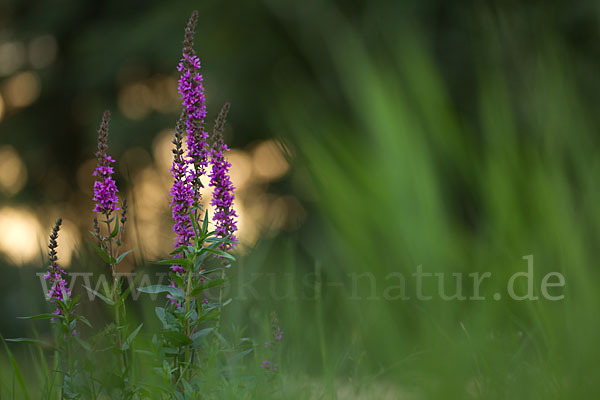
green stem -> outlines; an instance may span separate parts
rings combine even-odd
[[[223,305],[223,297],[224,285],[222,284],[220,285],[219,286],[219,305]],[[217,321],[216,322],[215,330],[218,331],[220,330],[220,326],[222,313],[222,309],[221,307],[221,312],[219,312]],[[221,279],[223,280],[225,277],[225,264],[223,264],[221,270]]]
[[[187,282],[185,296],[185,313],[186,317],[185,324],[185,333],[186,337],[190,337],[190,328],[189,319],[187,315],[190,309],[190,301],[191,303],[190,294],[191,290],[192,278],[193,271],[187,271]],[[186,368],[184,372],[189,370],[190,360],[190,345],[186,345],[185,352],[185,356]]]
[[[115,264],[110,264],[113,280],[112,297],[113,297],[115,312],[115,318],[116,340],[120,354],[119,359],[121,369],[124,369],[125,365],[124,355],[122,349],[122,343],[120,329],[120,287]],[[113,239],[111,234],[112,232],[109,212],[106,215],[106,222],[108,231],[109,253],[111,258],[116,258],[117,254],[113,254]],[[114,251],[118,253],[118,246]]]

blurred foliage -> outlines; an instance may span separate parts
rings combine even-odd
[[[482,2],[466,1],[381,2],[239,2],[234,5],[218,2],[72,2],[4,2],[0,14],[3,38],[27,40],[42,34],[54,34],[59,47],[55,63],[39,71],[42,93],[33,105],[5,115],[0,124],[0,139],[14,146],[26,162],[30,178],[25,188],[6,203],[83,203],[88,200],[76,183],[75,170],[93,151],[96,124],[103,107],[115,108],[121,86],[159,74],[174,75],[183,23],[194,6],[201,14],[197,46],[203,62],[209,108],[214,113],[225,99],[233,102],[230,136],[233,147],[243,147],[255,140],[278,137],[288,146],[293,157],[290,172],[270,189],[298,197],[309,214],[300,229],[261,239],[239,263],[229,321],[249,328],[249,335],[260,337],[272,308],[278,312],[285,335],[282,381],[291,398],[315,397],[364,398],[588,398],[598,394],[600,320],[594,317],[600,298],[595,289],[600,225],[598,178],[600,59],[597,49],[599,10],[596,2]],[[492,272],[485,286],[486,301],[387,301],[381,298],[388,274],[399,271],[409,278],[419,264],[428,272]],[[509,275],[527,269],[523,256],[534,254],[536,291],[544,274],[559,270],[566,278],[564,301],[492,301],[490,294],[504,291]],[[117,154],[134,145],[149,149],[156,131],[173,124],[176,112],[152,112],[138,121],[116,113],[110,136]],[[10,287],[2,292],[7,309],[32,314],[33,295],[41,297],[30,269],[4,268]],[[63,192],[50,196],[42,184],[53,169],[67,183]],[[352,273],[371,272],[378,291],[372,296],[369,278],[360,279],[358,299],[354,295]],[[15,321],[6,313],[0,327],[8,335]],[[423,291],[433,293],[438,283],[432,279]],[[151,317],[143,304],[135,304],[141,314]],[[407,294],[414,298],[410,279]]]

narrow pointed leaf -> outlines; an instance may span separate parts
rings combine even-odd
[[[191,294],[192,298],[202,293],[203,291],[208,289],[222,284],[226,282],[229,279],[222,279],[218,278],[220,279],[209,280],[211,281],[206,281],[200,284],[192,290]]]
[[[125,341],[122,346],[122,349],[123,351],[128,350],[133,342],[133,341],[141,329],[143,325],[143,323],[141,323],[129,336]]]
[[[115,219],[115,225],[113,231],[111,233],[110,237],[116,237],[118,235],[119,231],[119,220],[117,219]]]
[[[117,264],[121,262],[124,258],[127,255],[135,250],[136,249],[132,249],[125,252],[118,256],[115,263]]]
[[[24,394],[26,399],[30,399],[24,379],[17,362],[9,348],[4,337],[0,334],[0,339],[2,339],[4,346],[9,358],[9,360],[13,369],[15,377],[18,383]]]
[[[233,261],[237,260],[235,258],[235,257],[228,253],[224,251],[218,249],[214,249],[209,247],[206,247],[201,250],[212,253],[221,257],[229,259]]]
[[[89,243],[96,252],[102,259],[105,262],[110,265],[114,264],[116,260],[105,252],[105,251],[91,241],[88,241]]]
[[[43,313],[45,314],[32,315],[34,316],[17,317],[18,319],[31,320],[43,319],[58,318],[63,318],[61,317],[63,316],[50,313]]]
[[[111,306],[112,306],[115,304],[113,300],[110,299],[104,295],[93,289],[92,289],[85,285],[82,285],[87,291],[91,293],[95,296],[99,298],[107,304]]]

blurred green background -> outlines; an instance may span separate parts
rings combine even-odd
[[[126,269],[144,269],[148,260],[165,257],[171,242],[168,196],[169,140],[178,111],[176,72],[184,26],[193,8],[200,12],[195,48],[202,60],[210,122],[224,101],[233,103],[225,138],[230,143],[241,239],[227,322],[248,328],[249,336],[262,340],[270,311],[276,310],[285,333],[281,375],[282,398],[479,399],[595,398],[600,392],[600,331],[598,282],[600,178],[600,78],[600,8],[597,2],[487,1],[251,1],[230,3],[218,1],[15,1],[0,1],[0,274],[0,332],[4,337],[26,335],[32,327],[14,318],[47,310],[37,276],[45,264],[40,254],[53,220],[60,215],[65,219],[58,255],[71,271],[102,271],[84,244],[92,215],[91,189],[96,130],[105,107],[114,111],[108,144],[118,163],[119,190],[130,199],[132,220],[128,245],[137,249]],[[431,273],[493,273],[481,290],[486,300],[417,301],[411,275],[419,264]],[[510,275],[527,269],[526,255],[534,255],[536,301],[494,300],[490,294],[505,292]],[[542,276],[555,270],[565,276],[564,300],[550,302],[539,295]],[[405,275],[408,301],[386,297],[394,272]],[[153,318],[152,309],[140,302],[130,305],[148,324]],[[438,282],[431,278],[423,291],[436,294]],[[0,382],[11,382],[10,370],[4,369]],[[43,323],[34,325],[45,335],[49,330]],[[447,293],[453,293],[453,280],[447,280]]]

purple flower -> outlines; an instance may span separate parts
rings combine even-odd
[[[175,133],[175,137],[173,141],[174,147],[172,151],[174,156],[171,171],[174,182],[170,190],[172,216],[174,220],[173,230],[176,235],[174,246],[176,248],[182,245],[189,245],[194,235],[190,214],[194,201],[194,191],[188,172],[188,166],[184,158],[184,152],[182,148],[182,142],[184,114],[182,113],[177,123]],[[179,265],[173,265],[171,269],[175,272],[185,272],[185,269]]]
[[[271,364],[270,361],[266,360],[265,360],[261,363],[260,367],[264,369],[270,369]]]
[[[49,249],[48,253],[50,262],[47,273],[44,276],[50,287],[46,295],[47,300],[53,303],[57,301],[63,301],[71,297],[71,291],[66,281],[67,273],[58,265],[57,261],[58,259],[56,250],[58,246],[57,240],[61,224],[62,224],[62,218],[58,218],[52,230],[48,247]],[[60,315],[60,309],[57,308],[53,314]]]
[[[205,174],[208,163],[208,147],[207,143],[208,135],[204,128],[204,120],[206,116],[206,104],[202,76],[199,72],[201,64],[193,48],[193,39],[198,16],[198,12],[194,11],[187,24],[185,33],[183,54],[177,69],[181,72],[178,89],[182,97],[183,110],[185,117],[185,125],[187,149],[187,158],[189,179],[194,191],[194,199],[197,205],[200,200],[200,190],[203,186],[200,180],[201,176]]]
[[[233,208],[234,192],[234,188],[229,175],[229,170],[231,165],[224,156],[224,152],[229,150],[223,139],[223,134],[225,119],[229,110],[229,103],[225,103],[220,112],[215,124],[213,135],[214,141],[211,151],[211,160],[212,170],[210,176],[210,186],[214,187],[211,203],[215,208],[213,219],[214,220],[217,234],[221,237],[229,237],[231,240],[236,241],[235,233],[237,229],[236,219],[237,215]],[[230,248],[230,245],[224,243],[219,246],[225,250]]]
[[[96,154],[98,161],[97,166],[92,175],[98,177],[94,184],[94,194],[93,199],[96,203],[93,211],[108,216],[114,211],[119,209],[117,206],[119,200],[117,196],[118,190],[112,175],[115,169],[109,164],[114,163],[114,159],[107,154],[108,144],[107,146],[108,126],[110,118],[110,113],[107,109],[103,115],[102,121],[98,133],[98,150]]]

